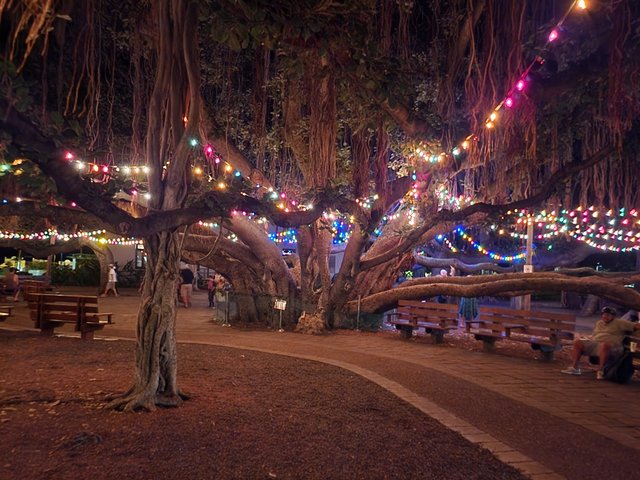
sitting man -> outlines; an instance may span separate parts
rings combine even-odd
[[[561,371],[563,373],[573,375],[580,375],[582,370],[578,367],[581,355],[595,356],[599,356],[599,364],[596,378],[600,380],[604,379],[604,367],[609,357],[622,354],[624,337],[629,333],[634,331],[640,329],[640,325],[629,321],[615,318],[615,310],[610,307],[603,307],[601,319],[597,321],[590,339],[576,339],[574,342],[572,355],[573,365]]]

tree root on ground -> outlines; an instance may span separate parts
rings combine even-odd
[[[190,395],[180,392],[176,394],[159,393],[154,395],[144,391],[135,391],[131,390],[119,395],[111,395],[106,399],[110,400],[104,408],[125,412],[137,412],[144,411],[149,412],[154,411],[157,407],[164,408],[173,408],[181,406],[185,401],[190,399]]]

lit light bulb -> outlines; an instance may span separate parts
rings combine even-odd
[[[514,102],[512,98],[510,97],[509,97],[505,99],[504,103],[507,108],[511,108],[513,106]]]
[[[551,42],[555,41],[558,37],[558,31],[559,30],[555,29],[551,31],[548,37],[548,41]]]
[[[583,10],[587,8],[586,1],[587,0],[578,0],[577,2],[577,6],[578,8]]]
[[[526,85],[524,79],[523,81],[522,79],[518,81],[516,85],[516,89],[520,91],[524,90],[525,86]]]

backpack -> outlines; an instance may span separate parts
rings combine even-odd
[[[630,352],[626,351],[624,353],[611,361],[607,362],[605,366],[605,379],[618,383],[626,383],[630,380],[634,373],[633,358]]]

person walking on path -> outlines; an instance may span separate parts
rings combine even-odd
[[[116,289],[117,275],[114,264],[110,264],[109,267],[107,284],[106,285],[105,290],[101,296],[102,297],[106,297],[112,290],[115,297],[119,296],[119,295]]]
[[[180,289],[180,296],[185,308],[191,307],[191,297],[193,289],[193,285],[194,275],[190,268],[185,265],[180,271],[181,282]]]
[[[560,371],[565,374],[576,375],[581,375],[581,371],[579,367],[579,362],[582,355],[594,356],[597,355],[599,359],[598,369],[596,379],[601,380],[605,378],[604,368],[608,359],[613,356],[617,356],[623,354],[623,341],[625,336],[629,333],[640,329],[640,324],[625,320],[615,318],[615,310],[610,307],[604,307],[601,312],[601,319],[597,321],[590,339],[575,339],[573,346],[572,358],[573,362],[572,366]]]

